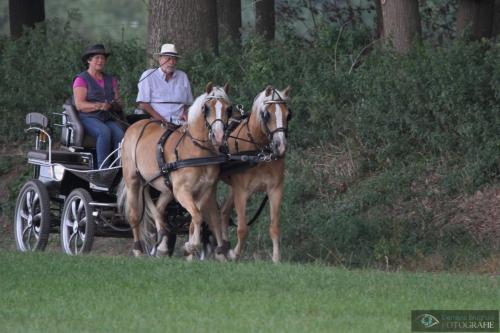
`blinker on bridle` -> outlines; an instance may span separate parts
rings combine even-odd
[[[269,141],[271,141],[275,133],[282,132],[287,136],[288,134],[288,127],[279,127],[272,131],[268,128],[267,122],[269,121],[270,113],[266,109],[261,112],[261,118],[263,121],[264,127]],[[288,111],[287,122],[291,120],[292,116],[291,110],[287,106],[286,101],[282,99],[280,95],[273,89],[271,100],[263,102],[264,105],[277,104],[284,104]],[[275,95],[277,95],[279,99],[275,99]]]
[[[207,118],[210,112],[210,106],[206,104],[211,100],[226,100],[222,97],[208,96],[205,101],[203,106],[203,110],[206,128],[208,128],[209,132],[209,137],[211,140],[213,136],[213,132],[212,128],[217,121],[220,121],[222,124],[224,130],[226,126],[226,125],[222,119],[223,118],[218,118],[214,119],[211,123],[209,123]],[[227,108],[226,109],[227,114],[228,112],[228,117],[230,117],[230,113],[232,113],[232,107],[231,105]]]

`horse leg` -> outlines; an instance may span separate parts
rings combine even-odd
[[[204,201],[202,207],[203,207],[203,211],[207,217],[210,229],[212,233],[216,239],[217,243],[217,248],[215,252],[215,256],[217,260],[221,261],[225,261],[229,246],[228,242],[224,242],[221,233],[221,227],[219,210],[214,191],[207,191],[207,197],[203,196],[202,198]]]
[[[269,229],[269,233],[273,244],[273,250],[272,261],[277,264],[280,260],[280,209],[282,197],[282,185],[275,188],[267,191],[267,194],[269,198],[270,206],[270,213],[271,221]]]
[[[246,220],[246,207],[248,196],[247,192],[244,189],[233,189],[234,197],[234,204],[237,214],[238,223],[237,226],[237,243],[234,249],[234,253],[230,253],[231,259],[239,260],[244,247],[248,232],[248,226]]]
[[[200,244],[200,238],[202,219],[203,221],[202,215],[195,203],[192,193],[186,190],[182,190],[177,192],[175,196],[179,202],[188,212],[191,216],[191,220],[189,236],[189,240],[185,244],[185,251],[188,256],[193,254],[199,250]]]
[[[140,240],[139,222],[139,208],[143,209],[141,199],[140,201],[141,191],[140,181],[137,177],[136,179],[132,179],[126,184],[127,198],[126,196],[127,204],[126,202],[128,213],[128,222],[132,229],[134,243],[132,251],[135,257],[139,257],[143,255],[143,248],[142,244]],[[141,203],[141,207],[139,207],[139,203]]]
[[[168,242],[168,238],[173,236],[168,236],[165,226],[164,219],[165,210],[168,204],[173,198],[173,193],[169,191],[167,192],[162,192],[157,201],[154,213],[154,217],[158,238],[157,249],[156,256],[163,256],[167,255],[170,251],[167,242]]]
[[[229,223],[232,210],[234,206],[234,198],[232,190],[232,187],[229,187],[228,195],[227,196],[222,206],[220,211],[221,219],[221,231],[223,242],[227,242],[227,243],[229,247]]]

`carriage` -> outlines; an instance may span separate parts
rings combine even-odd
[[[95,236],[118,237],[134,237],[134,250],[138,242],[136,225],[132,224],[130,213],[121,210],[118,204],[121,193],[132,193],[135,201],[142,196],[126,188],[127,178],[140,173],[141,165],[148,157],[136,160],[137,152],[143,153],[145,149],[138,149],[139,142],[148,124],[140,129],[135,147],[127,143],[127,135],[133,137],[129,128],[124,139],[122,149],[111,153],[108,158],[112,162],[104,169],[94,168],[95,139],[85,134],[76,110],[70,102],[66,102],[60,115],[62,123],[52,125],[61,128],[60,144],[53,144],[52,130],[47,117],[39,113],[31,113],[26,116],[27,132],[34,132],[34,145],[27,155],[29,164],[33,166],[33,179],[26,182],[19,192],[15,207],[14,230],[17,248],[21,251],[45,250],[50,233],[60,233],[61,247],[66,254],[75,255],[90,252]],[[219,217],[212,214],[206,215],[195,211],[206,204],[195,203],[186,210],[185,198],[173,200],[172,186],[167,200],[162,199],[164,185],[159,186],[160,190],[154,191],[154,181],[161,184],[160,175],[164,174],[163,181],[175,183],[178,172],[171,179],[160,164],[160,174],[145,183],[147,196],[157,198],[155,205],[159,208],[162,201],[169,202],[156,212],[156,225],[142,223],[141,251],[152,256],[157,255],[158,249],[167,237],[168,254],[172,255],[177,235],[188,234],[189,240],[184,247],[195,244],[192,253],[203,259],[218,252],[228,241],[229,213],[235,203],[229,196],[224,205],[222,223],[214,223]],[[270,232],[273,243],[273,261],[279,261],[278,239],[279,235],[279,208],[281,196],[284,165],[281,158],[284,153],[284,144],[275,144],[286,135],[288,121],[291,114],[287,108],[288,119],[282,120],[279,105],[285,103],[276,90],[268,88],[261,93],[261,109],[255,111],[254,126],[268,142],[257,151],[230,154],[226,152],[215,157],[194,158],[167,164],[176,164],[180,168],[190,169],[216,164],[224,166],[220,170],[230,170],[235,161],[237,168],[243,165],[255,165],[259,162],[270,162],[266,168],[274,172],[268,174],[276,186],[268,188],[267,194],[271,199],[271,223]],[[220,122],[227,126],[229,117],[208,119],[208,117],[220,117],[220,99],[207,94],[213,89],[211,83],[203,100],[198,104],[200,118],[204,118],[200,128],[209,128],[208,137],[213,139],[212,127]],[[259,147],[252,137],[248,121],[235,129],[236,137],[227,131],[225,140],[232,138],[237,148],[239,140],[243,140],[242,145],[248,144]],[[245,217],[238,211],[238,242],[236,251],[239,258],[244,239],[240,240],[240,229],[246,228]],[[282,149],[280,157],[272,158],[271,146],[275,149]],[[191,138],[192,144],[191,150],[199,147],[201,141]],[[275,115],[271,126],[270,105],[280,116]],[[136,213],[133,219],[141,225],[142,217]],[[208,204],[217,209],[214,195]],[[118,156],[120,152],[129,154],[122,159]],[[240,132],[251,139],[238,138]],[[225,108],[230,109],[225,93]],[[230,184],[234,190],[238,190],[238,185]],[[148,142],[147,147],[160,144]],[[199,215],[195,224],[193,214]],[[278,163],[279,168],[274,168],[272,163]],[[264,178],[250,175],[251,179]],[[178,142],[174,150],[176,156],[178,147]],[[288,87],[283,96],[288,96]],[[163,157],[163,142],[160,150]],[[205,223],[207,216],[210,227]],[[182,139],[188,130],[184,129]],[[216,184],[217,174],[212,184]],[[237,211],[240,203],[236,202]]]
[[[59,233],[62,250],[67,254],[76,255],[90,251],[95,237],[132,237],[131,229],[117,206],[117,191],[122,177],[120,159],[116,157],[117,151],[111,153],[107,159],[114,159],[106,169],[94,169],[94,161],[95,139],[85,134],[75,108],[69,101],[63,105],[63,112],[57,115],[61,117],[60,123],[51,125],[47,117],[39,113],[29,113],[26,117],[27,132],[34,133],[34,141],[32,149],[27,153],[27,159],[33,170],[33,178],[24,184],[20,191],[15,205],[14,232],[17,249],[23,252],[45,250],[50,233]],[[188,213],[175,201],[166,209],[165,218],[171,229],[177,234],[183,234],[187,232],[189,221]],[[54,127],[61,127],[60,143],[55,143],[52,135]],[[153,256],[153,247],[147,252]],[[204,235],[209,232],[206,228]]]

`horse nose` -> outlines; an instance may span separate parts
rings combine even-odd
[[[216,145],[220,145],[223,143],[224,133],[224,129],[222,125],[222,123],[215,123],[213,127],[213,137],[215,142],[213,143]]]
[[[273,141],[272,150],[273,148],[273,153],[278,156],[283,156],[286,150],[286,143],[284,140],[280,139],[277,139]]]

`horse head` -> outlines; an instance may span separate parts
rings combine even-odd
[[[290,85],[282,91],[276,89],[271,86],[267,86],[265,90],[258,95],[255,100],[251,111],[256,113],[261,129],[267,137],[271,149],[274,155],[281,158],[284,154],[286,149],[286,139],[288,128],[288,123],[291,119],[292,113],[287,103],[291,89]]]
[[[188,124],[193,125],[201,115],[204,119],[205,126],[208,130],[208,138],[211,142],[213,146],[218,147],[222,145],[224,141],[224,136],[225,128],[232,112],[232,106],[227,94],[229,90],[229,87],[227,83],[223,87],[213,86],[210,81],[205,88],[205,93],[198,97],[190,108],[188,116]]]

